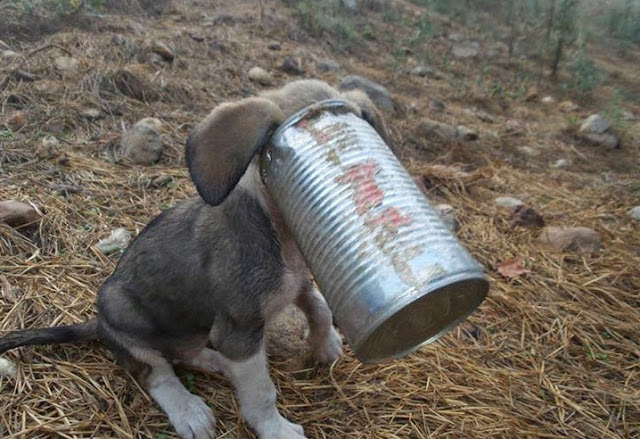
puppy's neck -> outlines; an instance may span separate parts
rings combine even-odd
[[[274,200],[261,178],[258,159],[254,158],[247,170],[238,184],[241,188],[247,191],[255,197],[259,202],[263,210],[269,218],[281,244],[281,250],[285,266],[296,273],[306,272],[306,265],[289,229],[286,224],[283,217]]]

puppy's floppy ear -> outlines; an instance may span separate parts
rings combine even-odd
[[[247,98],[234,103],[223,104],[214,109],[194,130],[187,141],[186,150],[186,159],[190,174],[199,193],[206,202],[214,206],[223,202],[241,178],[255,154],[268,142],[274,130],[284,121],[285,117],[275,103],[263,98]]]
[[[360,90],[350,90],[342,94],[343,98],[349,102],[356,105],[361,111],[362,118],[368,122],[374,128],[387,144],[390,147],[392,147],[391,139],[382,115],[366,93]]]

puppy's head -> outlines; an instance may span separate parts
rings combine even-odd
[[[352,111],[372,125],[386,142],[390,145],[390,139],[383,118],[366,94],[360,91],[354,90],[342,94],[324,82],[313,80],[302,80],[291,83],[280,89],[266,92],[258,97],[243,99],[233,103],[222,104],[215,108],[195,129],[188,139],[186,149],[186,159],[190,174],[202,198],[211,205],[217,205],[223,202],[240,180],[253,158],[268,142],[272,134],[279,125],[302,108],[320,101],[330,99],[343,99],[350,104]]]

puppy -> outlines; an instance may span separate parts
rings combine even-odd
[[[245,420],[261,439],[300,439],[305,437],[302,427],[286,420],[277,412],[275,387],[268,374],[264,343],[264,326],[292,301],[305,313],[310,325],[309,343],[316,360],[330,363],[342,353],[342,340],[332,325],[332,315],[325,301],[309,280],[309,270],[260,177],[257,154],[269,140],[272,133],[285,119],[305,106],[327,99],[345,99],[355,113],[371,123],[387,141],[388,135],[382,118],[366,95],[359,91],[339,92],[325,83],[314,80],[301,80],[263,95],[217,106],[194,130],[187,141],[186,158],[190,174],[201,197],[184,202],[158,215],[135,239],[121,258],[114,272],[98,290],[97,318],[81,324],[12,332],[0,339],[0,353],[17,346],[100,340],[112,350],[121,365],[132,374],[166,413],[177,434],[186,439],[207,439],[215,437],[215,417],[202,399],[190,393],[180,382],[173,369],[173,364],[183,364],[222,374],[232,382]]]

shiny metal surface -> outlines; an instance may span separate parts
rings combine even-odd
[[[375,362],[408,354],[426,343],[434,341],[473,312],[485,298],[489,287],[481,268],[441,221],[436,211],[374,129],[365,121],[350,112],[342,101],[326,101],[303,110],[283,124],[276,132],[262,154],[262,177],[281,211],[334,315],[337,324],[358,358],[364,362]]]

